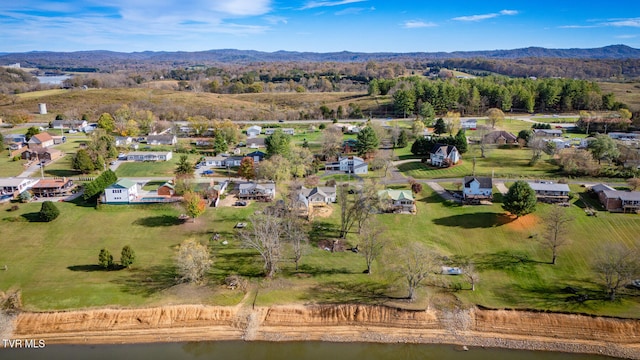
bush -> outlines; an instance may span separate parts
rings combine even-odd
[[[53,202],[49,201],[44,201],[42,204],[41,209],[39,213],[39,219],[44,222],[49,222],[54,220],[59,216],[60,212]]]
[[[127,268],[131,265],[132,265],[135,260],[135,253],[132,248],[128,245],[127,245],[122,248],[121,254],[121,258],[120,262],[123,267]]]
[[[113,261],[113,257],[107,249],[104,248],[100,250],[99,257],[99,266],[105,269],[109,269],[112,268],[114,264]]]

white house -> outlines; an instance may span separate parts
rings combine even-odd
[[[565,202],[569,200],[570,187],[566,184],[558,184],[551,181],[542,181],[538,182],[528,182],[529,186],[533,189],[536,195],[538,201],[554,203],[557,202]]]
[[[484,177],[466,176],[463,180],[463,199],[468,202],[478,201],[484,199],[492,199],[492,178],[488,177]]]
[[[169,134],[167,135],[151,135],[147,136],[147,144],[152,145],[173,145],[177,144],[177,137],[174,135]]]
[[[122,204],[129,203],[135,200],[139,193],[139,185],[135,182],[131,180],[127,179],[119,179],[117,182],[109,186],[105,189],[104,198],[104,203],[109,204]]]
[[[139,152],[131,152],[126,155],[126,160],[131,161],[169,161],[172,157],[172,151],[164,152],[149,152],[141,151]]]
[[[561,137],[563,133],[563,131],[559,129],[534,129],[534,133],[536,136],[551,137]]]
[[[257,125],[252,125],[254,126],[250,126],[246,131],[246,133],[249,138],[253,138],[261,134],[262,130],[262,128],[261,127]]]
[[[238,198],[243,199],[249,199],[263,201],[271,201],[275,198],[276,192],[276,188],[275,183],[262,183],[246,182],[238,184]]]
[[[0,195],[17,194],[21,193],[26,190],[30,188],[39,181],[38,179],[26,178],[12,178],[0,178]]]
[[[129,136],[116,136],[115,139],[115,145],[118,146],[127,146],[131,144],[133,140],[133,138]]]
[[[477,129],[477,120],[475,119],[467,119],[469,120],[465,120],[460,123],[462,129],[475,130]]]
[[[300,193],[301,199],[307,206],[311,205],[315,205],[335,203],[337,200],[337,194],[336,187],[335,185],[331,187],[326,186],[324,187],[316,187],[309,189],[302,186]]]
[[[430,159],[433,166],[443,167],[453,165],[458,163],[460,159],[460,155],[456,147],[452,145],[436,144],[433,148],[430,153]]]
[[[226,168],[227,166],[232,167],[239,167],[243,157],[239,156],[225,156],[219,155],[214,157],[205,157],[203,161],[199,164],[202,166],[218,168]]]
[[[54,120],[51,125],[52,128],[57,129],[66,129],[81,130],[87,126],[88,124],[86,120]]]
[[[335,162],[329,162],[325,164],[325,170],[332,171],[341,171],[346,173],[361,174],[368,174],[368,164],[362,158],[355,156],[349,156],[347,157],[341,157]]]

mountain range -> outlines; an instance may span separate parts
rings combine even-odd
[[[101,50],[69,52],[59,52],[37,51],[21,53],[0,53],[0,65],[19,63],[24,67],[99,67],[109,64],[129,62],[151,64],[195,65],[200,64],[230,63],[281,62],[357,62],[395,60],[432,60],[477,58],[498,59],[541,58],[602,59],[640,59],[640,50],[624,45],[612,45],[607,47],[584,49],[575,48],[569,49],[554,49],[535,47],[507,50],[467,51],[445,52],[422,52],[400,53],[378,52],[371,53],[346,51],[326,53],[285,51],[265,52],[250,50],[224,49],[193,52],[185,52],[151,51],[126,53]]]

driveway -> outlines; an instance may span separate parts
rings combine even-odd
[[[505,182],[495,182],[495,186],[502,195],[505,195],[508,191],[508,189],[504,183]]]
[[[460,202],[460,200],[455,198],[440,185],[439,184],[435,182],[430,181],[426,183],[429,186],[445,200],[447,200],[455,202]]]

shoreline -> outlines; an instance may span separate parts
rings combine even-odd
[[[165,306],[153,308],[129,309],[104,309],[18,314],[14,321],[12,338],[45,340],[47,344],[121,344],[204,341],[305,341],[446,344],[462,346],[595,354],[631,359],[640,359],[640,320],[620,319],[565,314],[543,313],[509,310],[489,310],[473,309],[465,311],[445,312],[433,310],[411,311],[386,307],[385,306],[343,305],[278,306],[249,308],[194,305]]]

